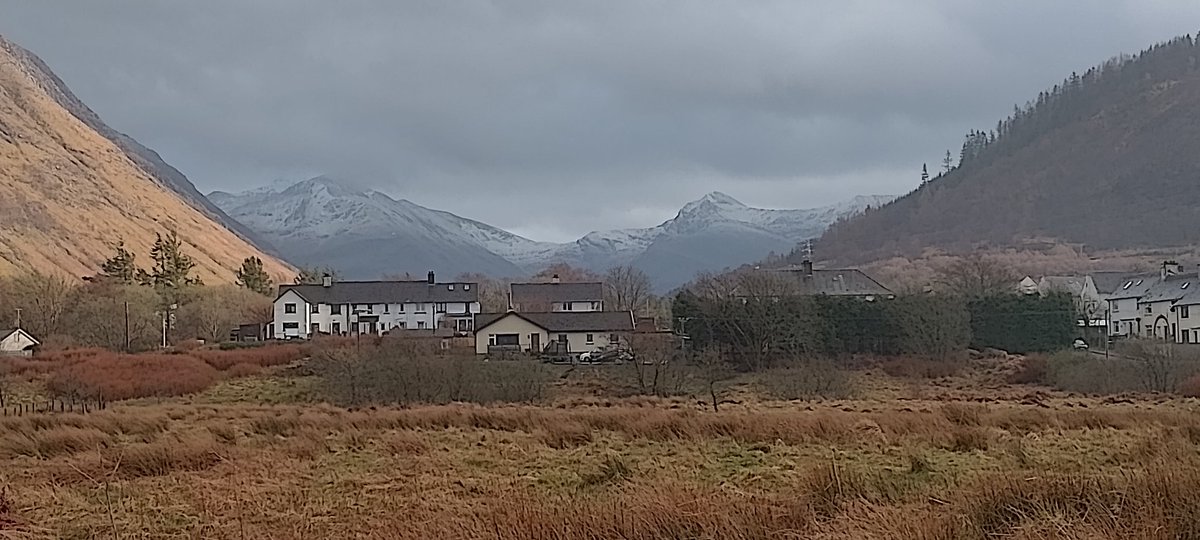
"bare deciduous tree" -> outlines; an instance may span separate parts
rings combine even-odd
[[[648,303],[652,295],[652,289],[649,276],[641,270],[629,265],[611,268],[606,274],[604,279],[605,299],[605,308],[609,310],[624,311],[632,311],[639,315],[645,315],[648,311]]]
[[[487,313],[503,313],[507,311],[509,304],[508,294],[510,282],[507,280],[493,279],[481,273],[465,273],[458,276],[457,280],[462,282],[475,283],[478,288],[478,296],[482,312]]]
[[[0,298],[8,297],[3,306],[5,312],[0,315],[7,325],[15,323],[15,309],[21,309],[21,325],[33,334],[41,339],[65,333],[63,317],[69,304],[73,286],[65,280],[57,276],[37,273],[31,273],[4,280],[0,285]]]
[[[938,277],[937,282],[948,293],[965,297],[977,297],[1013,291],[1018,278],[1012,270],[993,257],[980,253],[973,253],[953,260],[937,271]]]
[[[672,334],[635,334],[631,340],[631,348],[634,358],[631,364],[635,372],[639,389],[642,394],[665,396],[675,395],[681,392],[685,382],[686,376]]]

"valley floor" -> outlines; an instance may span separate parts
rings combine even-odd
[[[1200,535],[1200,424],[1196,401],[1184,399],[1106,399],[921,385],[921,389],[882,382],[871,398],[813,403],[739,399],[715,413],[691,399],[628,398],[552,400],[547,406],[441,406],[348,410],[317,404],[262,405],[245,401],[255,395],[290,396],[297,382],[270,377],[232,380],[191,399],[120,403],[98,413],[0,417],[0,538],[454,538],[458,539],[895,538],[1193,538]]]

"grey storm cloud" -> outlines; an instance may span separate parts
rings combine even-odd
[[[279,179],[328,174],[542,239],[564,240],[594,229],[650,225],[668,218],[681,204],[710,190],[724,191],[752,205],[807,208],[870,192],[900,194],[915,186],[922,162],[934,167],[969,129],[991,127],[1014,106],[1069,75],[1116,55],[1200,29],[1200,3],[1190,0],[1008,0],[1001,2],[858,0],[761,1],[623,0],[576,2],[565,0],[364,0],[54,1],[0,0],[0,32],[40,55],[109,124],[134,136],[185,172],[203,190],[239,190]]]

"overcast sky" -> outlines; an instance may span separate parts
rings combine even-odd
[[[1069,75],[1116,55],[1200,29],[1200,2],[1193,0],[728,0],[505,0],[204,0],[0,0],[0,33],[38,54],[110,125],[133,136],[186,174],[202,191],[246,189],[282,178],[299,180],[322,173],[342,177],[427,206],[484,221],[539,240],[569,240],[595,229],[653,225],[672,216],[682,204],[715,189],[760,207],[813,207],[864,194],[901,194],[916,186],[922,162],[934,169],[947,148],[958,149],[965,131],[991,127],[1013,107]]]

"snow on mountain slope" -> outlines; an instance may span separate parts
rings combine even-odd
[[[635,264],[650,273],[658,289],[667,290],[690,279],[696,272],[719,269],[757,260],[772,251],[783,252],[821,234],[833,221],[891,201],[891,196],[864,196],[832,206],[802,210],[778,210],[751,208],[717,191],[685,205],[676,216],[655,227],[592,232],[576,241],[562,244],[534,241],[477,221],[390,197],[380,192],[359,190],[329,178],[319,177],[288,186],[277,184],[237,194],[214,192],[208,198],[236,219],[273,242],[296,264],[328,264],[348,274],[376,277],[385,273],[418,273],[430,268],[453,275],[465,272],[481,272],[500,277],[527,275],[558,261],[600,272],[617,265]]]

